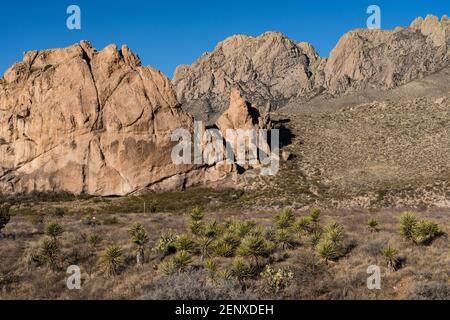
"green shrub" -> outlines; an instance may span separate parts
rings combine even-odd
[[[378,232],[379,230],[379,225],[378,221],[372,218],[370,218],[367,223],[367,227],[370,232],[373,233]]]
[[[183,234],[178,237],[176,241],[176,248],[178,251],[182,251],[193,252],[195,248],[195,242],[190,235],[186,234]]]
[[[245,221],[237,220],[233,219],[227,223],[227,230],[231,233],[235,235],[240,238],[242,238],[246,236],[256,227],[256,223],[253,221]]]
[[[296,244],[294,240],[291,235],[291,231],[284,229],[281,229],[277,230],[276,235],[275,242],[284,250],[288,249],[293,248]]]
[[[191,233],[195,235],[199,236],[203,233],[204,229],[204,225],[203,220],[204,216],[201,210],[197,207],[192,210],[190,214],[190,218],[188,223]]]
[[[243,285],[243,282],[248,279],[253,278],[256,274],[256,270],[253,266],[249,265],[246,264],[242,259],[238,258],[236,258],[233,263],[233,265],[231,271],[231,275],[237,278],[239,282]]]
[[[340,245],[344,238],[344,230],[342,226],[339,223],[335,222],[331,222],[324,227],[324,234],[325,238],[329,240],[335,244],[336,246],[340,246]]]
[[[138,265],[143,264],[145,259],[145,246],[149,241],[148,235],[144,227],[140,223],[136,222],[129,229],[129,234],[131,238],[131,242],[136,246],[136,261]]]
[[[59,236],[61,236],[64,231],[63,227],[57,223],[56,222],[52,222],[48,224],[45,229],[45,234],[50,237],[56,242]]]
[[[89,244],[94,248],[95,248],[102,242],[102,238],[99,236],[95,234],[93,234],[89,236],[88,239]]]
[[[327,239],[323,239],[318,243],[317,248],[317,252],[321,259],[322,258],[327,264],[329,261],[333,261],[339,258],[340,255],[337,246],[331,240]]]
[[[85,214],[81,219],[81,223],[85,225],[91,226],[95,226],[99,224],[98,223],[97,219],[90,214]]]
[[[394,248],[390,246],[388,246],[382,250],[382,254],[386,262],[389,273],[398,269],[399,261],[397,254],[398,256],[398,251]]]
[[[119,246],[115,245],[109,245],[105,251],[101,254],[99,262],[101,267],[102,267],[104,272],[109,276],[115,276],[123,264],[123,257],[122,250]]]
[[[442,232],[438,224],[432,221],[424,220],[420,220],[416,225],[414,229],[414,238],[417,243],[429,243],[433,240],[438,237],[442,234]]]
[[[296,234],[300,237],[309,233],[312,231],[312,227],[311,224],[312,222],[311,217],[300,217],[294,222],[293,229]]]
[[[59,255],[59,247],[57,243],[54,239],[50,238],[48,238],[41,241],[38,252],[33,258],[41,264],[46,264],[50,267],[53,268],[56,266],[56,262]]]
[[[157,241],[153,250],[157,253],[161,254],[164,256],[162,257],[176,253],[177,249],[177,241],[178,239],[176,235],[172,233],[169,232],[167,233],[162,234],[158,241]]]
[[[11,216],[10,215],[10,205],[8,204],[2,204],[0,207],[0,233],[10,221]]]
[[[317,224],[320,222],[321,212],[320,210],[316,208],[312,208],[310,212],[310,218],[312,223]]]
[[[312,232],[309,238],[309,243],[314,249],[317,246],[322,238],[322,232],[320,231],[315,231],[313,232]]]
[[[403,213],[400,217],[400,221],[399,228],[400,233],[406,240],[410,240],[414,241],[414,235],[415,231],[414,231],[418,222],[417,216],[414,212],[410,212],[408,211]]]
[[[237,250],[238,254],[244,257],[250,257],[254,259],[256,265],[259,265],[259,258],[268,257],[270,253],[270,249],[267,243],[263,237],[259,236],[255,236],[249,235],[243,239],[240,245]]]
[[[285,229],[290,228],[293,224],[295,220],[295,217],[291,208],[284,208],[280,213],[275,216],[275,223],[278,229]]]

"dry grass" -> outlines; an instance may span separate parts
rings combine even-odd
[[[163,212],[132,213],[108,210],[110,204],[127,200],[121,199],[106,200],[76,199],[69,202],[41,202],[26,206],[14,206],[14,214],[0,239],[0,299],[118,299],[155,298],[180,298],[189,291],[182,283],[196,283],[192,290],[206,293],[204,299],[221,298],[243,298],[326,299],[405,299],[448,298],[450,271],[450,245],[447,236],[439,237],[430,246],[418,246],[407,242],[398,235],[397,222],[401,210],[382,210],[377,212],[344,210],[322,212],[322,224],[334,220],[342,224],[347,232],[344,244],[347,253],[338,261],[326,264],[319,260],[309,245],[304,240],[294,249],[276,251],[265,262],[275,267],[293,271],[294,279],[288,286],[274,296],[263,294],[260,287],[261,283],[258,278],[247,280],[245,293],[232,282],[211,281],[205,274],[200,257],[194,257],[187,276],[177,275],[167,279],[158,272],[157,268],[162,258],[151,250],[161,233],[170,230],[180,234],[186,232],[186,219],[192,205],[187,205],[184,211],[179,207]],[[56,269],[52,270],[44,266],[38,267],[29,262],[29,256],[43,238],[44,224],[50,221],[56,221],[66,229],[60,240],[61,252]],[[205,219],[215,219],[221,223],[232,216],[241,220],[253,220],[264,226],[271,226],[275,210],[252,210],[238,211],[222,206],[227,202],[236,204],[236,198],[225,200],[220,196],[221,206],[207,207]],[[386,267],[380,250],[389,245],[398,248],[403,267],[396,272],[382,275],[382,290],[371,291],[366,288],[367,266],[374,264]],[[98,265],[98,257],[108,244],[117,244],[124,249],[124,265],[117,277],[109,278],[104,275]],[[134,222],[140,222],[148,232],[150,240],[146,250],[147,262],[142,266],[135,266],[135,250],[129,239],[128,228]],[[66,287],[66,268],[73,264],[80,265],[82,272],[82,290],[69,291]],[[448,211],[440,209],[421,212],[420,216],[438,222],[447,234],[450,229]],[[380,232],[372,233],[367,230],[366,224],[370,217],[376,219],[380,225]],[[93,225],[82,224],[81,219],[87,213],[92,213],[100,223]],[[233,258],[218,258],[217,262],[225,269],[231,267]],[[88,240],[93,233],[104,240],[95,248]],[[66,208],[66,215],[54,215],[55,206]],[[161,284],[169,282],[174,284],[161,291]],[[296,217],[307,213],[296,211]],[[186,204],[186,197],[179,202]]]

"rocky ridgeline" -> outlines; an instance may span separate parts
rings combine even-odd
[[[233,36],[218,44],[213,52],[205,54],[190,66],[184,65],[178,67],[172,80],[177,97],[187,111],[197,118],[213,122],[226,109],[230,87],[238,85],[246,99],[261,107],[269,100],[276,110],[292,102],[301,103],[324,92],[330,95],[340,95],[368,88],[376,88],[389,89],[437,71],[448,65],[450,60],[450,20],[446,15],[440,20],[434,16],[428,16],[424,19],[418,18],[407,28],[399,27],[393,30],[379,30],[359,29],[348,32],[340,40],[328,58],[320,58],[314,48],[308,43],[296,43],[279,33],[269,32],[257,37],[239,35]]]
[[[328,59],[320,58],[312,46],[306,43],[295,43],[279,33],[268,32],[259,37],[235,36],[220,43],[212,53],[206,54],[191,66],[179,66],[172,82],[156,69],[142,66],[138,57],[125,45],[120,50],[113,44],[98,52],[86,41],[66,48],[26,52],[23,60],[9,68],[0,80],[0,190],[2,194],[64,191],[76,194],[83,193],[102,196],[131,194],[151,190],[173,190],[198,185],[221,181],[237,169],[218,163],[210,166],[176,165],[172,162],[171,151],[176,143],[171,141],[171,134],[178,128],[194,129],[194,119],[190,114],[214,124],[223,132],[227,129],[265,128],[270,124],[269,109],[280,109],[288,103],[297,105],[319,95],[343,95],[367,88],[389,89],[440,70],[449,65],[450,19],[429,16],[425,19],[416,19],[409,28],[397,28],[392,31],[370,30],[355,30],[344,35]]]

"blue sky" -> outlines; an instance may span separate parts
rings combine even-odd
[[[13,63],[21,60],[23,52],[28,50],[63,47],[76,43],[83,39],[90,40],[96,48],[100,49],[111,43],[126,44],[141,57],[143,64],[156,67],[171,77],[176,66],[180,64],[190,64],[206,51],[211,51],[218,42],[233,34],[258,35],[267,31],[280,31],[296,41],[310,41],[322,56],[327,56],[343,33],[354,28],[365,27],[367,18],[366,9],[371,4],[380,5],[382,12],[382,28],[390,29],[398,25],[408,25],[416,16],[424,16],[429,13],[437,15],[450,14],[450,0],[352,0],[328,1],[278,0],[274,1],[252,0],[204,0],[188,1],[144,0],[110,1],[94,0],[86,1],[82,0],[64,1],[59,0],[35,1],[1,1],[0,18],[0,40],[1,46],[0,75]],[[66,26],[66,8],[72,4],[76,4],[81,8],[82,30],[68,30]]]

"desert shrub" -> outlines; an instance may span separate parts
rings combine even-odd
[[[93,234],[89,236],[88,239],[87,238],[89,244],[94,248],[98,247],[102,241],[102,238],[99,236],[95,234]]]
[[[2,204],[0,207],[0,232],[2,231],[9,222],[11,217],[10,216],[10,205],[8,204]]]
[[[151,285],[145,288],[146,293],[139,298],[142,300],[244,300],[255,299],[255,297],[248,292],[244,292],[237,281],[229,278],[220,280],[220,283],[209,281],[209,272],[201,271],[193,271],[180,274],[175,274],[169,277],[161,278],[156,279]]]
[[[310,211],[310,216],[309,216],[312,223],[317,224],[320,222],[321,213],[320,209],[316,208],[312,208]]]
[[[309,217],[301,217],[297,219],[296,220],[293,225],[293,229],[296,234],[300,237],[307,234],[311,232],[312,228],[311,223],[311,218]]]
[[[418,222],[417,215],[413,212],[408,211],[403,213],[400,217],[399,229],[400,233],[406,240],[410,240],[414,241],[414,231]]]
[[[164,260],[164,261],[159,264],[158,270],[164,275],[169,276],[174,274],[175,273],[182,273],[186,271],[192,261],[192,260],[188,252],[184,251],[179,251],[173,256]]]
[[[154,246],[153,251],[159,254],[163,255],[163,257],[173,254],[177,251],[177,239],[178,237],[174,234],[170,232],[169,232],[161,235],[161,236]]]
[[[378,232],[380,229],[379,230],[379,225],[378,221],[372,218],[370,218],[367,223],[367,229],[372,233]]]
[[[284,208],[280,213],[275,216],[275,223],[278,229],[285,229],[290,228],[293,224],[295,220],[295,217],[291,208]]]
[[[315,231],[311,233],[308,240],[309,244],[314,248],[317,246],[322,238],[322,232],[320,231]]]
[[[105,273],[109,276],[115,276],[119,271],[123,264],[123,255],[122,250],[119,246],[115,245],[111,245],[106,248],[106,250],[101,254],[100,258],[99,263]]]
[[[45,229],[45,234],[54,240],[55,243],[60,235],[61,236],[64,231],[63,227],[56,222],[52,222],[48,224]]]
[[[234,245],[227,242],[223,239],[221,239],[215,243],[214,248],[214,254],[220,257],[230,257],[234,256],[236,248]]]
[[[425,244],[431,242],[442,234],[442,232],[438,224],[432,221],[424,220],[420,220],[416,225],[413,232],[414,238],[417,243]]]
[[[189,225],[190,231],[191,229],[192,234],[197,235],[201,235],[203,232],[204,225],[203,220],[204,216],[200,208],[197,207],[193,209],[192,210],[190,214]]]
[[[136,263],[139,265],[143,263],[145,259],[145,248],[144,250],[145,245],[149,242],[149,238],[147,233],[144,227],[139,223],[134,223],[129,229],[129,234],[131,238],[131,242],[136,246]]]
[[[214,239],[218,237],[218,236],[221,232],[221,227],[217,221],[214,220],[209,222],[205,225],[204,232],[204,236],[209,238]]]
[[[291,271],[287,270],[279,269],[277,270],[270,266],[266,266],[261,274],[260,273],[262,284],[262,289],[264,293],[269,294],[277,294],[286,287],[292,280],[294,275]]]
[[[335,222],[331,222],[325,226],[324,229],[324,237],[332,242],[335,246],[340,247],[342,242],[344,238],[344,230],[342,226],[339,223]]]
[[[218,267],[215,259],[210,258],[205,261],[204,266],[205,269],[210,271],[211,272],[216,272]]]
[[[443,282],[429,282],[425,283],[420,283],[415,285],[410,292],[407,299],[414,300],[450,300],[450,284]]]
[[[399,266],[399,262],[398,253],[397,249],[394,248],[390,246],[388,246],[382,250],[382,254],[386,262],[389,273],[390,272],[397,270]]]
[[[280,246],[282,250],[284,250],[292,248],[296,245],[296,243],[293,238],[290,231],[285,229],[280,229],[276,231],[275,242]]]
[[[200,251],[201,258],[202,260],[210,256],[212,251],[214,247],[214,239],[204,236],[202,237],[201,237],[196,240],[196,244]]]
[[[59,247],[56,241],[52,238],[48,238],[41,241],[39,247],[38,252],[33,255],[33,259],[40,265],[46,264],[50,267],[53,268],[56,266],[56,262],[59,255]]]
[[[66,212],[67,211],[63,208],[58,207],[53,210],[53,216],[58,217],[56,218],[61,218],[65,216]]]
[[[235,235],[240,238],[242,238],[246,236],[256,227],[256,223],[253,221],[232,220],[227,223],[227,230],[231,233]]]
[[[256,270],[254,266],[245,263],[245,261],[239,258],[236,258],[233,263],[231,271],[232,276],[236,277],[241,285],[243,285],[245,280],[252,278],[256,276]]]
[[[81,219],[81,223],[85,225],[91,226],[95,226],[99,224],[96,218],[97,217],[94,217],[90,214],[85,214]]]
[[[339,250],[336,245],[335,243],[328,239],[322,239],[318,244],[316,249],[319,256],[322,259],[327,263],[331,261],[333,261],[339,258],[340,256]]]
[[[178,237],[175,244],[177,250],[181,250],[185,251],[190,252],[192,253],[195,249],[195,242],[190,235],[186,234],[183,234],[179,236]]]
[[[259,265],[259,259],[261,258],[268,257],[270,253],[270,249],[268,244],[262,236],[257,236],[249,235],[243,239],[240,245],[237,250],[237,252],[240,256],[253,258],[256,264]]]

